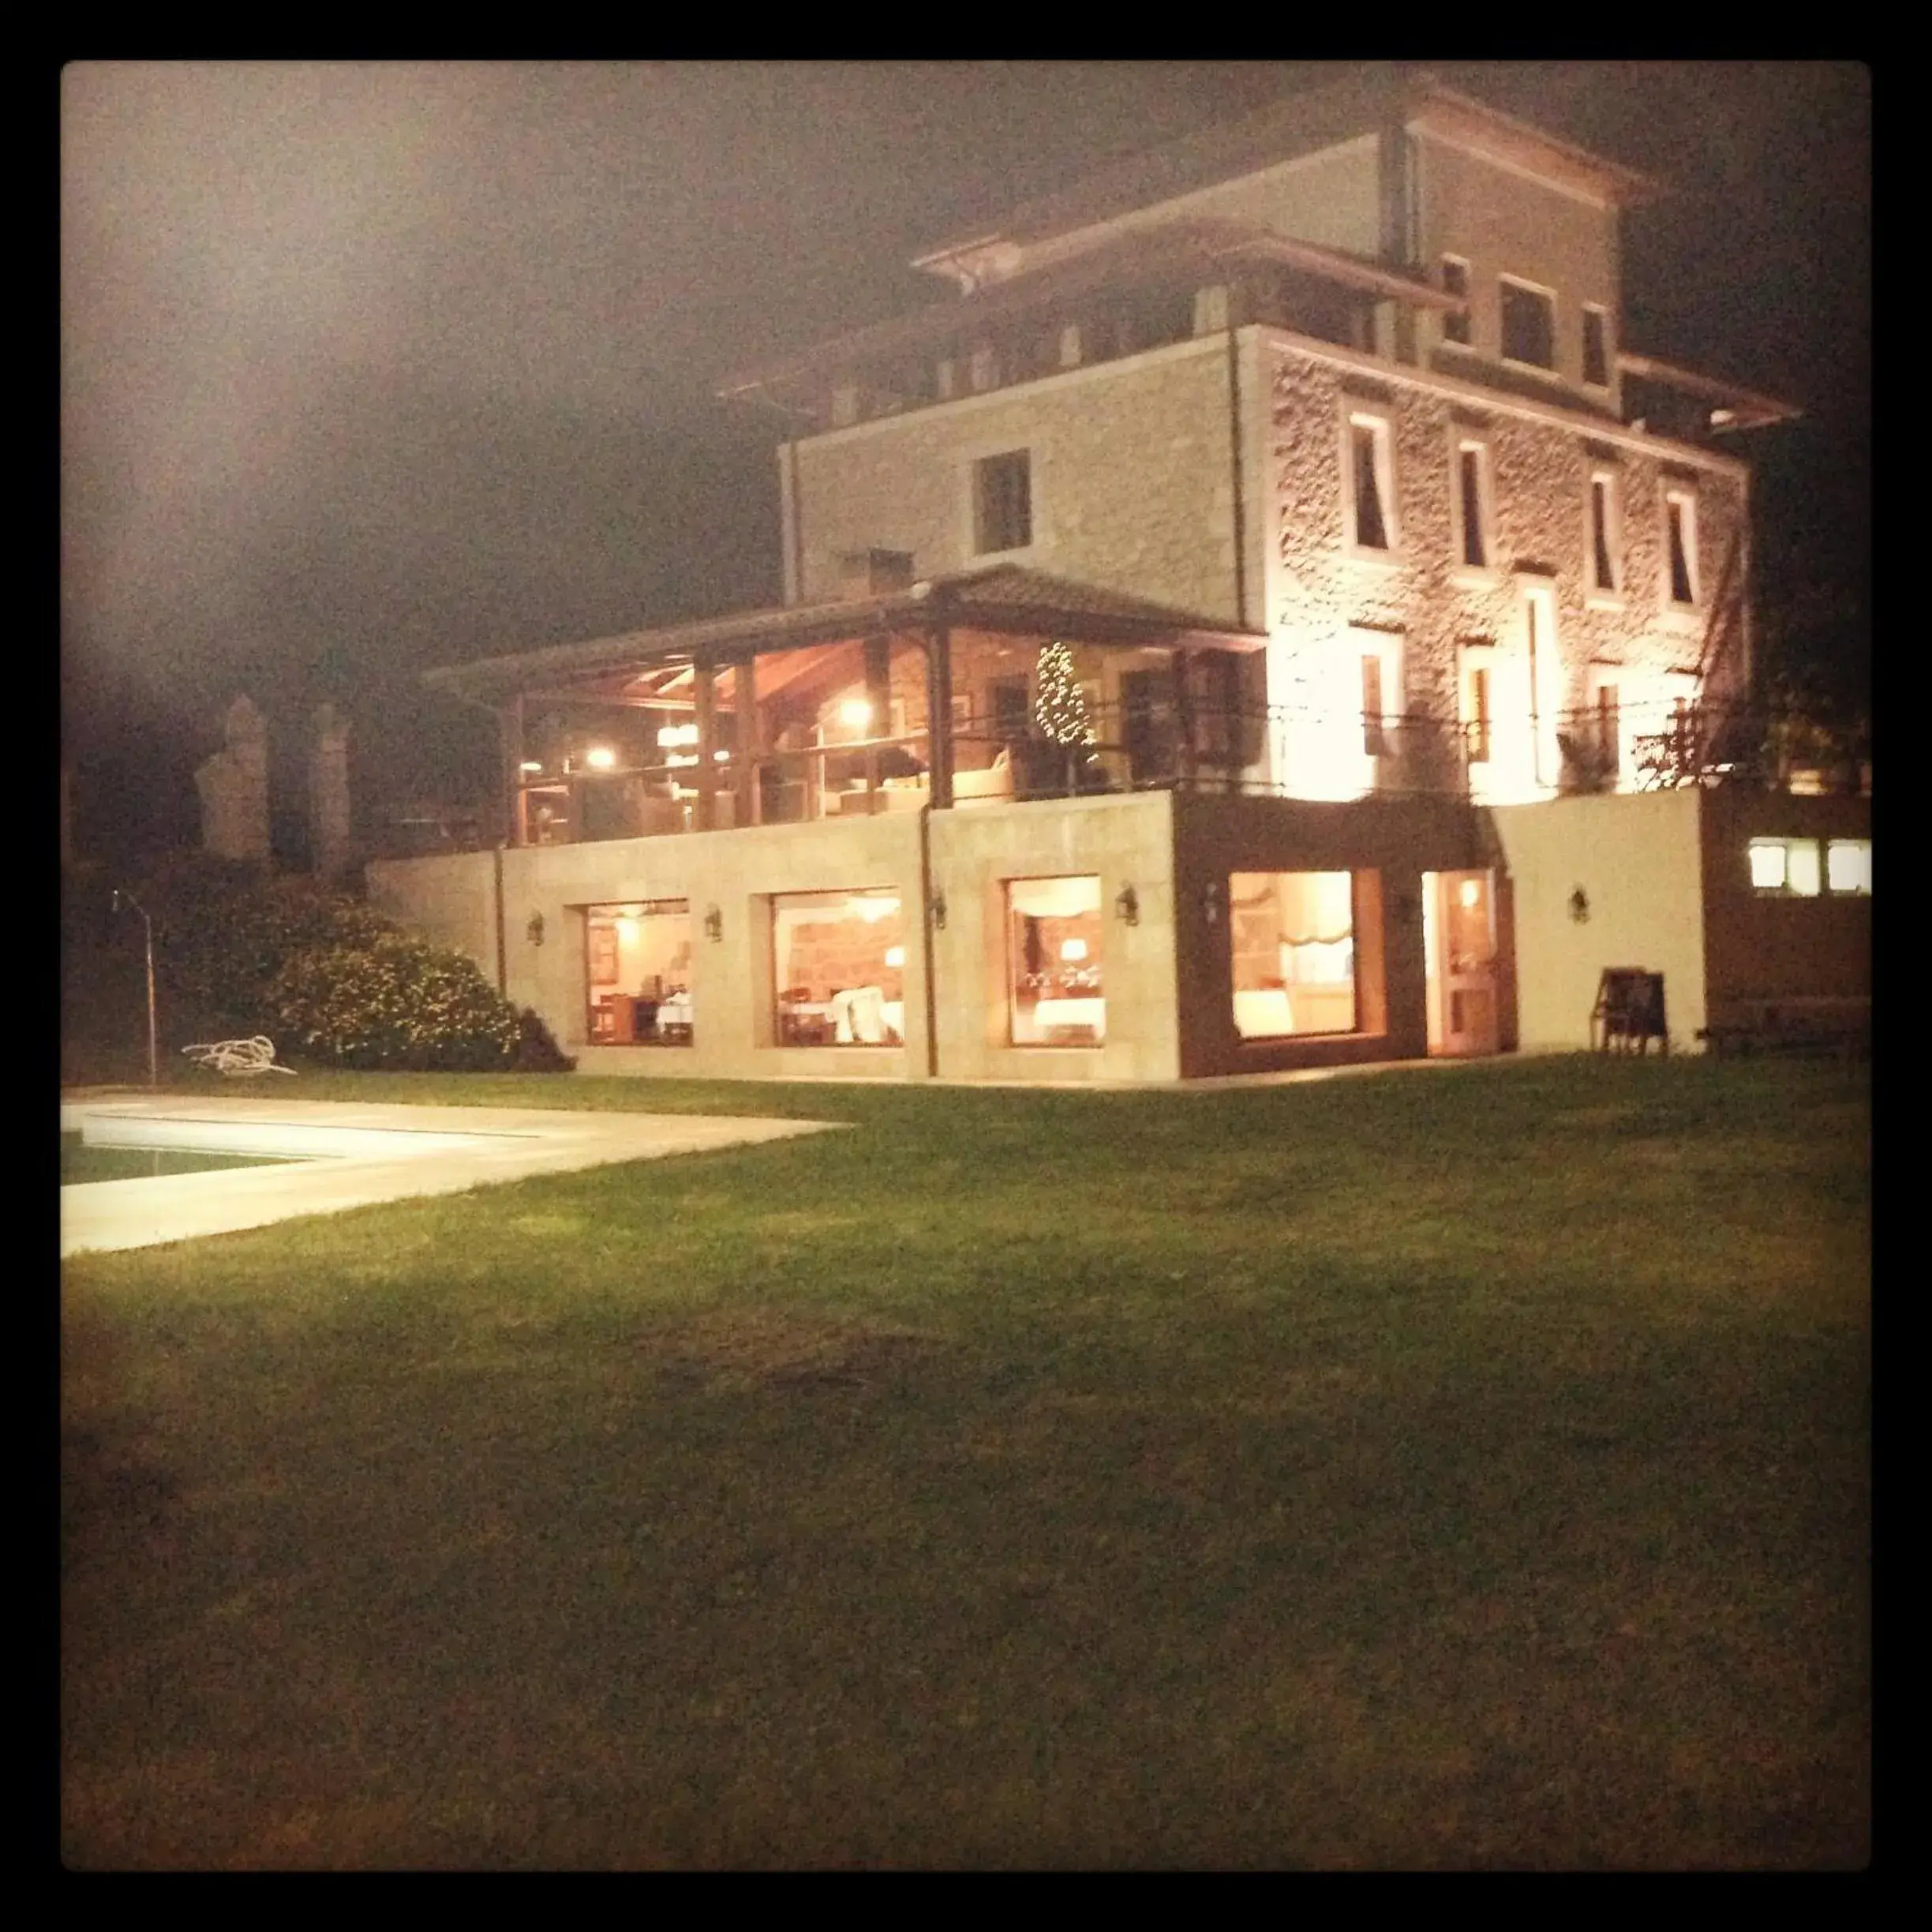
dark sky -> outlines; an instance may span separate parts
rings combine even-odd
[[[241,688],[264,706],[291,780],[309,708],[331,695],[351,713],[360,796],[477,788],[487,731],[415,691],[425,667],[777,600],[780,584],[773,417],[709,399],[721,369],[889,315],[941,291],[903,264],[920,246],[1095,164],[1260,104],[1325,71],[1304,63],[969,65],[88,64],[62,75],[63,700],[84,848],[194,836],[192,765],[213,744],[215,714]],[[1803,585],[1863,606],[1868,492],[1870,83],[1863,68],[1807,64],[1439,64],[1436,71],[1493,104],[1670,180],[1678,193],[1625,223],[1627,343],[1796,402],[1806,420],[1753,436],[1764,589]]]

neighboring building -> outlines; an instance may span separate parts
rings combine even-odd
[[[1128,163],[919,257],[959,295],[733,380],[816,425],[781,449],[784,607],[433,672],[434,686],[496,709],[503,723],[509,850],[374,867],[378,902],[476,954],[596,1071],[1161,1079],[1366,1059],[1584,1043],[1603,968],[1662,970],[1676,1039],[1760,1001],[1868,997],[1869,801],[1705,785],[1752,755],[1748,473],[1732,433],[1790,414],[1777,403],[1631,352],[1623,342],[1618,221],[1656,185],[1428,81],[1355,75]]]

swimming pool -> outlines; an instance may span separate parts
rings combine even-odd
[[[204,1151],[155,1147],[131,1148],[90,1144],[78,1130],[62,1133],[60,1138],[60,1185],[64,1187],[126,1179],[148,1178],[216,1170],[286,1164],[294,1156],[255,1154],[226,1154]]]

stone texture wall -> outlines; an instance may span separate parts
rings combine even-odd
[[[1667,704],[1689,687],[1668,674],[1698,661],[1709,601],[1747,512],[1743,481],[1733,466],[1675,445],[1653,454],[1592,436],[1578,424],[1538,420],[1364,366],[1360,371],[1276,339],[1269,372],[1272,553],[1268,560],[1271,701],[1314,710],[1359,705],[1355,626],[1400,635],[1406,710],[1451,722],[1458,716],[1458,646],[1487,642],[1502,673],[1526,661],[1524,581],[1548,581],[1553,588],[1563,710],[1591,704],[1594,672],[1617,684],[1625,713]],[[1398,545],[1388,560],[1357,560],[1345,549],[1342,417],[1350,403],[1385,412],[1393,423]],[[1456,442],[1466,432],[1488,440],[1494,501],[1492,567],[1480,578],[1462,569],[1451,491]],[[1669,610],[1664,499],[1667,468],[1696,487],[1703,609],[1690,616]],[[1590,472],[1599,465],[1614,469],[1621,482],[1623,593],[1613,601],[1597,597],[1589,586]],[[1496,717],[1527,695],[1526,677],[1500,676]]]
[[[807,603],[838,594],[841,554],[873,546],[909,552],[921,576],[1005,560],[1232,620],[1235,610],[1233,493],[1226,345],[1217,335],[813,437],[798,446]],[[982,457],[1022,448],[1031,451],[1033,541],[1027,549],[983,558],[973,551],[973,463]]]

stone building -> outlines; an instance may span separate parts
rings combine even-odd
[[[1791,413],[1778,402],[1636,352],[1623,341],[1619,226],[1659,185],[1423,79],[1354,74],[1121,165],[922,254],[953,297],[732,379],[721,393],[767,396],[811,425],[779,450],[787,603],[776,609],[450,668],[431,681],[501,718],[508,849],[375,867],[371,889],[388,909],[473,951],[598,1071],[1157,1080],[1357,1060],[1585,1043],[1605,968],[1662,972],[1678,1042],[1762,1005],[1868,998],[1869,801],[1728,785],[1752,754],[1749,470],[1739,440]]]

